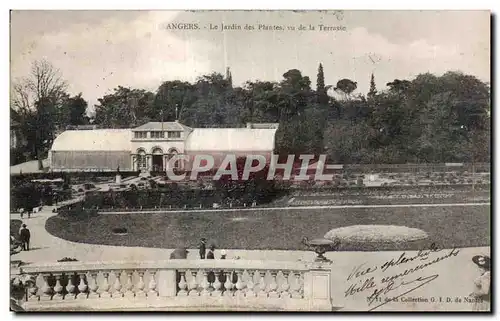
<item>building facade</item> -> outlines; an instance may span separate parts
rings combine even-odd
[[[165,171],[171,167],[190,171],[195,155],[209,155],[214,158],[216,167],[229,154],[239,157],[244,157],[250,154],[262,155],[269,159],[274,151],[275,135],[278,128],[278,124],[247,124],[246,128],[192,128],[177,122],[150,122],[136,128],[122,129],[68,130],[61,134],[55,139],[49,154],[50,167],[52,171],[116,171],[118,167],[123,171]],[[183,160],[178,160],[170,164],[169,160],[175,155],[183,155]]]

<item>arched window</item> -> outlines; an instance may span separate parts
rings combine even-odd
[[[144,149],[138,149],[137,152],[137,165],[139,169],[146,168],[147,166],[146,153]]]
[[[178,153],[177,149],[173,148],[170,148],[168,151],[168,159],[170,159],[176,155],[178,154]],[[173,165],[174,168],[176,169],[181,168],[181,162],[180,160],[176,160]]]
[[[163,150],[159,147],[155,147],[154,149],[153,147],[152,154],[155,155],[163,155]]]

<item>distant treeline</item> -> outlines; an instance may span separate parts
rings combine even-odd
[[[316,78],[316,88],[311,88],[311,79],[296,69],[286,71],[281,82],[249,81],[240,87],[234,87],[230,70],[224,75],[217,73],[201,76],[194,84],[177,80],[163,82],[155,92],[119,86],[113,92],[99,99],[95,109],[95,114],[90,120],[84,115],[86,104],[81,95],[69,98],[63,86],[44,91],[49,96],[34,102],[30,113],[23,112],[22,100],[18,99],[11,114],[14,121],[20,124],[20,130],[29,140],[25,149],[32,158],[39,152],[48,150],[57,128],[91,123],[105,128],[125,128],[138,126],[149,121],[172,121],[177,118],[182,123],[192,127],[241,126],[248,122],[275,122],[280,124],[276,137],[276,153],[281,154],[327,154],[332,163],[345,164],[390,164],[463,162],[470,163],[490,161],[490,86],[473,76],[455,72],[448,72],[441,76],[423,73],[410,80],[397,79],[377,88],[374,74],[364,80],[339,79],[335,84],[325,84],[325,71],[320,63]],[[370,82],[369,93],[358,93],[358,81]]]

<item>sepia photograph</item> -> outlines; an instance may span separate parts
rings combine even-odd
[[[247,311],[256,312],[491,312],[491,65],[491,11],[484,10],[10,10],[10,218],[10,312],[194,312]]]

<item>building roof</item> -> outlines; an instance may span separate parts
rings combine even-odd
[[[163,122],[163,126],[161,122],[149,122],[147,123],[142,125],[138,127],[132,129],[132,131],[138,131],[163,130],[161,129],[168,131],[178,131],[191,130],[191,128],[177,122]]]
[[[270,129],[231,128],[196,128],[188,135],[185,145],[186,151],[245,151],[273,151],[274,149],[276,128]]]
[[[131,151],[131,133],[130,129],[98,129],[96,130],[68,130],[61,133],[53,142],[51,150],[56,151]]]

